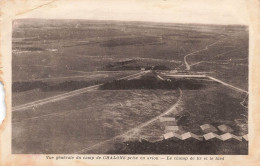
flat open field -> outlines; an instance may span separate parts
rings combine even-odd
[[[62,20],[58,21],[54,20],[17,20],[14,25],[13,34],[13,73],[13,81],[19,80],[38,79],[36,78],[71,76],[77,74],[76,71],[116,70],[137,69],[158,65],[164,65],[170,69],[184,69],[185,65],[183,60],[184,56],[192,52],[205,48],[213,43],[218,42],[214,45],[210,46],[208,50],[201,51],[186,58],[191,67],[191,71],[212,71],[219,79],[223,78],[227,81],[234,82],[236,85],[247,89],[248,83],[247,77],[248,73],[248,28],[243,26],[199,25],[142,23],[89,21],[79,20]],[[129,62],[124,64],[116,62],[125,62]]]
[[[128,71],[124,72],[116,71],[100,71],[102,72],[92,72],[81,74],[76,74],[72,76],[60,77],[51,77],[39,79],[26,80],[14,82],[12,88],[13,93],[12,94],[12,102],[13,106],[17,106],[49,97],[54,96],[75,90],[90,86],[107,82],[112,81],[116,79],[125,77],[129,75],[137,73],[139,71]]]
[[[202,141],[184,141],[162,140],[165,129],[159,119],[166,116],[175,118],[180,133],[191,132],[200,136],[205,135],[199,127],[204,124],[209,124],[213,126],[226,125],[232,129],[232,134],[241,137],[248,134],[248,110],[247,106],[248,94],[248,27],[236,25],[213,25],[131,22],[107,21],[22,19],[14,21],[12,46],[13,50],[12,61],[12,152],[16,154],[80,153],[139,154],[247,154],[247,141],[222,141],[218,140]],[[214,132],[219,135],[226,134],[218,130]]]
[[[119,135],[156,116],[168,109],[171,105],[175,103],[178,97],[178,91],[152,90],[96,90],[58,102],[47,104],[36,108],[13,112],[13,153],[73,153],[83,149],[83,147],[87,147]]]

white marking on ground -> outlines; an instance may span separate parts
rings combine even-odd
[[[190,65],[190,67],[196,65],[201,64],[199,63],[204,63],[217,64],[224,65],[228,65],[230,63],[220,63],[216,62],[204,61],[199,61],[201,62],[194,63]]]
[[[205,75],[178,75],[174,74],[176,75],[166,75],[164,76],[175,77],[190,77],[201,78],[208,77]]]
[[[190,70],[190,66],[187,61],[187,57],[195,54],[202,51],[208,50],[208,48],[220,42],[221,41],[225,40],[226,38],[222,39],[221,39],[209,45],[208,45],[204,48],[190,53],[184,56],[184,61],[186,66],[186,70]]]
[[[224,82],[216,78],[210,76],[206,76],[210,79],[213,80],[222,84],[223,85],[236,90],[241,92],[248,93],[247,91],[240,88],[234,86],[230,84]]]
[[[248,106],[246,106],[242,103],[245,103],[248,98],[248,93],[244,98],[242,102],[240,102],[240,105],[244,107],[244,108],[248,108]]]
[[[200,61],[192,64],[189,66],[193,66],[201,63],[208,63],[223,64],[229,64],[227,63],[217,63],[220,62],[228,62],[235,61],[248,60],[248,58],[238,59],[232,59],[232,58],[228,60],[215,60],[214,62],[212,61]],[[240,65],[242,64],[237,64]]]
[[[181,63],[183,62],[175,60],[163,59],[159,59],[151,58],[147,58],[133,57],[134,60],[146,60],[160,62],[166,62],[177,63]]]
[[[41,105],[58,101],[62,100],[66,98],[74,96],[85,93],[89,91],[97,90],[97,88],[104,84],[100,84],[96,85],[80,89],[72,91],[66,93],[51,97],[39,100],[25,104],[14,107],[13,107],[12,111],[25,110],[23,109],[29,108],[35,106]],[[144,71],[146,72],[141,72],[124,77],[119,79],[119,80],[124,79],[139,77],[141,75],[143,75],[150,71]]]
[[[221,57],[219,56],[224,55],[232,52],[237,51],[243,48],[244,48],[246,47],[241,47],[236,49],[235,49],[225,52],[215,55],[214,57]]]
[[[156,74],[157,78],[161,79],[159,80],[164,80],[160,75]]]
[[[61,77],[56,77],[42,78],[35,79],[25,80],[28,81],[37,81],[52,80],[62,79],[77,78],[84,78],[82,77],[87,78],[98,77],[105,76],[103,77],[108,77],[108,75],[104,74],[96,74],[92,75],[88,76],[90,75],[79,75],[75,76]]]

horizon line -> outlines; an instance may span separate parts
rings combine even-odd
[[[70,20],[77,21],[75,20],[90,21],[97,21],[104,22],[106,21],[111,22],[130,22],[135,23],[133,22],[140,23],[148,23],[165,24],[184,24],[197,25],[220,26],[242,26],[249,27],[249,24],[235,24],[233,23],[229,24],[225,24],[219,23],[221,24],[205,23],[187,22],[166,22],[162,21],[162,22],[155,21],[151,21],[133,20],[122,20],[118,19],[111,20],[107,19],[93,19],[75,18],[37,18],[31,17],[33,18],[18,18],[13,20],[13,21],[20,20]]]

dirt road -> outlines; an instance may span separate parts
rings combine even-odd
[[[148,121],[141,124],[137,126],[136,127],[129,130],[120,135],[118,135],[112,138],[101,142],[89,147],[83,148],[83,149],[76,152],[74,152],[74,154],[78,154],[85,153],[91,150],[93,150],[102,146],[108,143],[110,143],[114,141],[119,138],[123,138],[128,135],[135,132],[144,127],[149,125],[160,118],[161,117],[166,115],[170,113],[175,110],[180,103],[182,99],[183,94],[181,89],[179,89],[180,93],[178,99],[175,104],[172,105],[169,109],[157,116],[153,118]]]
[[[184,61],[186,66],[186,70],[190,71],[188,70],[190,70],[190,66],[188,62],[187,61],[187,57],[193,55],[202,51],[205,51],[209,49],[209,47],[210,47],[226,39],[226,38],[222,39],[221,39],[209,45],[208,45],[204,48],[190,53],[184,56]]]
[[[89,91],[96,90],[103,84],[100,84],[96,85],[80,89],[69,92],[55,96],[39,100],[25,104],[17,106],[12,108],[12,111],[17,111],[24,110],[24,109],[32,107],[49,103],[54,102],[70,97],[84,93],[88,92]],[[138,77],[139,77],[145,74],[150,71],[144,71],[124,77],[120,78],[121,79],[132,79]]]

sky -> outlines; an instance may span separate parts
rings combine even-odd
[[[115,20],[138,21],[164,22],[179,23],[191,23],[214,24],[242,24],[247,25],[248,23],[247,7],[246,0],[83,0],[72,1],[70,0],[57,0],[49,4],[33,10],[29,12],[24,12],[22,6],[20,11],[16,16],[16,18],[37,18],[60,19],[79,19],[102,20]],[[31,7],[31,9],[35,8],[35,2],[33,2],[26,4]],[[16,6],[18,8],[23,5],[17,1]],[[42,4],[50,2],[47,0],[41,0]]]

